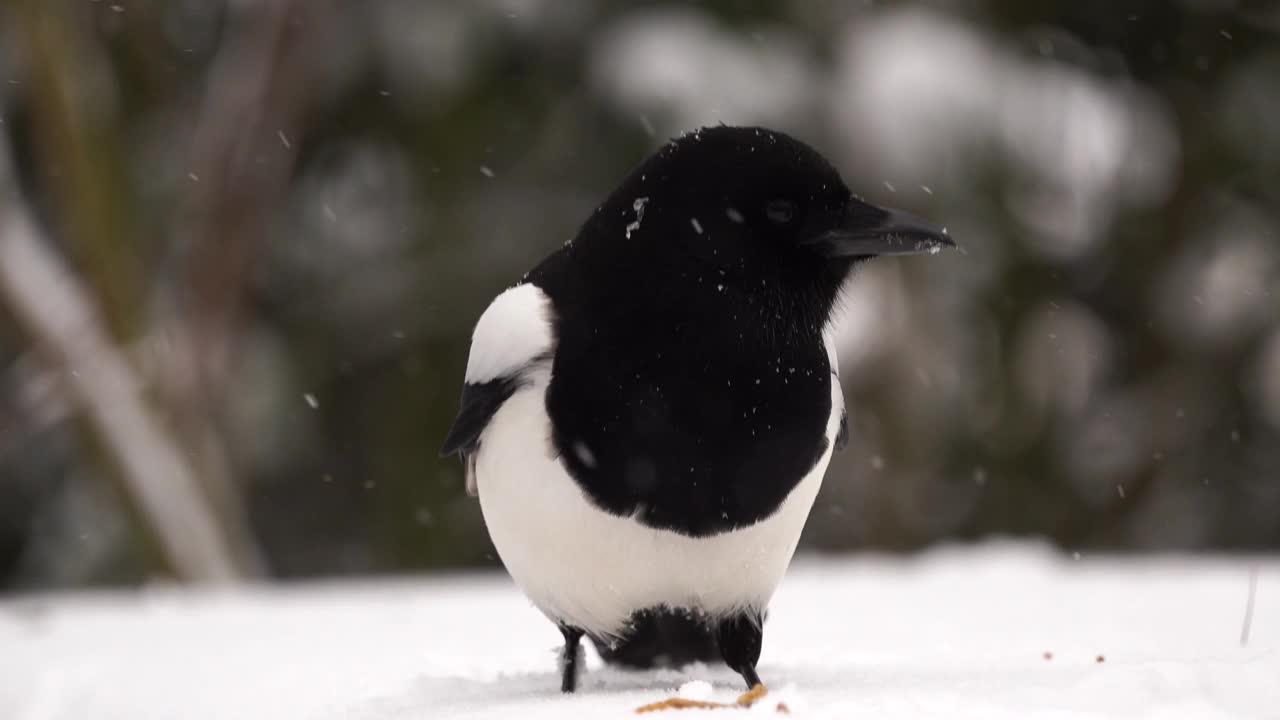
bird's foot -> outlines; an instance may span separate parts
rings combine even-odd
[[[659,711],[689,709],[716,709],[739,708],[744,709],[752,707],[769,693],[766,686],[762,684],[756,684],[751,689],[744,693],[733,703],[725,703],[674,697],[655,703],[647,704],[636,709],[636,713],[641,714]],[[780,713],[789,714],[789,710],[784,703],[778,703],[776,710]]]

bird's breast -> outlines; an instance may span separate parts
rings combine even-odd
[[[769,517],[829,451],[834,435],[829,430],[833,411],[838,421],[838,389],[821,339],[811,343],[812,347],[785,347],[764,352],[722,342],[712,346],[694,333],[687,333],[679,343],[653,342],[628,345],[636,335],[614,338],[562,338],[546,400],[553,444],[567,469],[591,502],[606,512],[632,518],[645,525],[693,536],[709,536],[747,526]]]
[[[568,622],[599,636],[618,635],[634,611],[660,605],[691,608],[714,616],[744,607],[764,608],[789,564],[830,456],[830,443],[765,518],[699,536],[647,524],[640,509],[631,515],[614,513],[602,508],[571,475],[560,452],[548,442],[552,423],[545,402],[551,375],[548,367],[531,372],[531,382],[510,398],[496,414],[482,437],[476,467],[482,511],[494,545],[513,578],[540,609],[557,621]],[[839,411],[827,427],[834,437]]]

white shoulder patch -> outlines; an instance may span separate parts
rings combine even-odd
[[[838,356],[836,350],[836,330],[829,326],[824,329],[823,342],[828,358],[831,375],[831,413],[828,420],[826,435],[830,443],[834,445],[838,436],[842,417],[844,416],[846,407],[838,370]]]
[[[524,284],[509,289],[497,296],[481,316],[474,331],[464,381],[473,384],[483,383],[515,373],[535,358],[551,350],[553,345],[552,320],[552,306],[549,298],[536,285]]]
[[[838,359],[836,348],[835,329],[828,325],[824,330],[823,335],[823,343],[828,357],[831,374],[839,376]]]

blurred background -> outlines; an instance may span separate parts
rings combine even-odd
[[[312,577],[499,566],[456,459],[436,456],[457,405],[472,325],[491,298],[568,238],[622,176],[669,137],[704,124],[763,124],[801,137],[833,159],[860,195],[946,224],[964,251],[869,264],[850,285],[839,338],[853,442],[833,463],[803,540],[807,551],[913,551],[937,542],[1008,536],[1047,538],[1068,551],[1276,551],[1280,537],[1280,7],[1236,0],[721,1],[680,5],[576,0],[3,0],[0,4],[0,591],[129,584],[160,578]]]

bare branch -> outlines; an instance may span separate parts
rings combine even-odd
[[[89,295],[41,235],[22,202],[11,173],[7,147],[0,145],[0,297],[64,375],[71,398],[79,405],[115,461],[177,572],[189,580],[230,581],[239,575],[228,541],[202,497],[192,468],[144,401],[141,382],[116,347],[109,341]]]
[[[243,296],[272,215],[287,188],[302,131],[299,125],[310,85],[304,78],[318,48],[299,21],[324,10],[318,5],[299,13],[289,0],[234,5],[223,41],[210,68],[208,84],[193,135],[187,171],[193,179],[177,214],[172,235],[177,252],[173,302],[158,304],[161,314],[155,324],[164,372],[157,378],[178,432],[191,451],[200,475],[224,524],[236,529],[249,526],[221,435],[213,422],[224,400]],[[246,539],[239,556],[261,565],[247,529],[237,536]],[[293,142],[281,145],[282,133]]]

